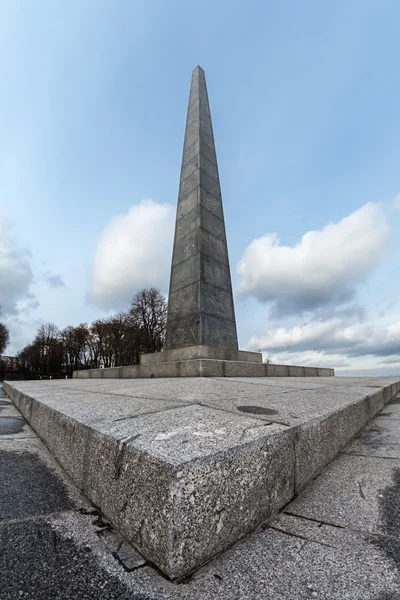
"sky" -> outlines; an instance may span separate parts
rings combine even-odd
[[[14,354],[32,340],[40,323],[51,322],[63,327],[91,321],[128,308],[130,299],[141,287],[155,285],[167,296],[182,148],[191,73],[198,63],[205,69],[219,165],[240,348],[261,351],[274,362],[332,367],[341,375],[400,375],[400,235],[400,126],[398,60],[400,3],[396,0],[340,0],[328,3],[317,0],[204,0],[200,4],[183,0],[58,0],[1,0],[0,11],[0,319],[11,329],[7,354]]]

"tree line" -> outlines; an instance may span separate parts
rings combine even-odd
[[[68,326],[62,329],[51,323],[41,325],[33,341],[17,354],[19,370],[27,374],[38,375],[64,374],[71,375],[74,370],[121,366],[139,363],[141,354],[159,351],[163,348],[166,324],[167,304],[160,291],[155,288],[145,288],[135,295],[128,310],[107,318],[97,320],[90,324],[83,323],[77,326]]]

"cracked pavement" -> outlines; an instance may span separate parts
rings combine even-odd
[[[75,487],[0,388],[0,599],[105,599],[158,600],[162,599],[203,600],[223,599],[236,600],[266,600],[319,598],[329,600],[400,600],[400,395],[384,408],[339,457],[330,464],[283,512],[179,583],[170,583],[129,546]]]

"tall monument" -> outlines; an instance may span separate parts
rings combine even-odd
[[[198,66],[193,70],[186,125],[178,200],[169,294],[165,351],[141,355],[140,364],[104,369],[94,369],[74,372],[74,377],[121,377],[125,378],[150,377],[222,377],[305,376],[334,376],[334,369],[321,369],[287,365],[263,364],[261,353],[238,350],[238,343],[224,218],[214,138],[204,71]]]
[[[192,346],[206,346],[238,350],[238,345],[228,253],[216,153],[204,70],[198,66],[193,70],[186,124],[178,200],[169,294],[166,339],[166,351]]]

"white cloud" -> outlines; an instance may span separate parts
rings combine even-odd
[[[398,194],[393,201],[393,208],[396,210],[400,211],[400,194]]]
[[[30,288],[33,282],[33,275],[31,265],[31,258],[29,252],[20,248],[12,233],[12,224],[0,210],[0,296],[1,314],[4,316],[18,314],[19,308],[19,304],[27,299],[31,299],[34,297],[30,293]]]
[[[22,318],[15,316],[11,317],[5,321],[5,323],[9,329],[10,335],[10,341],[6,351],[7,354],[14,355],[24,347],[33,341],[38,328],[43,322],[39,319],[34,319],[23,313]],[[29,312],[36,307],[28,308]]]
[[[400,320],[387,326],[381,326],[373,322],[353,324],[350,319],[333,318],[324,321],[320,320],[314,320],[299,326],[291,328],[277,328],[268,330],[264,335],[254,336],[249,340],[248,348],[253,350],[260,349],[269,354],[280,353],[292,353],[317,352],[322,354],[335,355],[345,357],[360,357],[368,355],[378,357],[392,357],[400,354]]]
[[[264,358],[269,357],[271,358],[271,362],[277,364],[287,364],[301,366],[310,366],[328,368],[343,368],[351,366],[351,363],[342,355],[333,353],[331,354],[326,354],[320,351],[312,351],[296,352],[284,352],[274,353],[276,352],[263,353]]]
[[[175,210],[171,205],[157,203],[151,200],[143,200],[140,204],[132,206],[127,213],[111,219],[101,234],[94,258],[88,295],[89,301],[105,309],[127,308],[130,300],[136,291],[142,287],[155,286],[167,293],[172,250]]]
[[[337,305],[347,302],[353,298],[358,284],[364,280],[370,271],[382,261],[389,239],[390,230],[380,204],[368,203],[336,224],[329,224],[319,231],[310,231],[305,234],[298,245],[291,247],[280,245],[278,234],[268,234],[253,241],[245,251],[237,266],[237,270],[242,279],[238,288],[239,295],[253,296],[263,302],[272,302],[272,313],[276,316],[295,314],[307,310],[315,310],[324,306]]]

